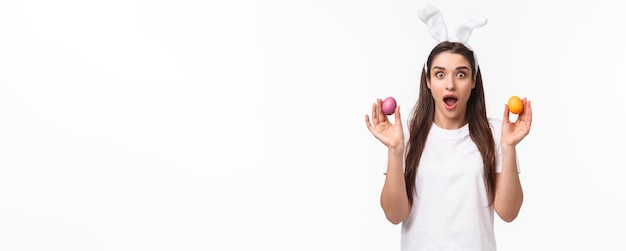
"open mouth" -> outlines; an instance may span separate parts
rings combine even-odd
[[[456,96],[452,95],[448,95],[444,96],[443,100],[447,107],[452,108],[455,106],[458,100],[458,98]]]

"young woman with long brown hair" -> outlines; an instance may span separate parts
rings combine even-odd
[[[515,146],[529,134],[532,118],[531,102],[524,98],[523,103],[524,108],[515,121],[510,122],[508,106],[504,106],[502,119],[488,118],[487,114],[481,73],[476,61],[474,52],[461,42],[443,41],[433,48],[422,71],[418,98],[411,117],[404,126],[398,105],[395,110],[393,124],[381,110],[382,100],[378,98],[372,106],[371,116],[365,115],[366,126],[373,135],[388,148],[388,160],[385,179],[380,198],[382,208],[388,220],[394,224],[402,223],[402,233],[401,244],[402,250],[496,250],[494,230],[494,211],[503,221],[510,222],[517,217],[523,201],[523,195]]]

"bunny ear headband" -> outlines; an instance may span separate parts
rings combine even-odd
[[[472,33],[473,29],[486,25],[487,19],[481,16],[471,16],[460,20],[452,35],[449,39],[447,28],[443,16],[439,10],[432,6],[427,4],[420,4],[418,7],[418,16],[427,26],[432,37],[439,43],[444,41],[457,42],[464,44],[468,48],[473,51],[472,47],[467,44],[467,41]],[[477,72],[478,64],[478,60],[474,51],[475,67]],[[427,72],[427,67],[425,62],[424,68]]]

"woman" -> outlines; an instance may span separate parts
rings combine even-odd
[[[505,105],[502,120],[487,117],[482,78],[473,51],[460,42],[443,41],[431,51],[421,75],[419,95],[412,117],[408,122],[408,136],[402,124],[399,105],[395,108],[393,124],[381,111],[382,99],[373,104],[371,116],[365,115],[366,125],[372,134],[388,148],[388,166],[380,200],[387,219],[394,224],[402,223],[401,250],[496,250],[494,231],[494,210],[505,222],[511,222],[516,218],[521,207],[523,199],[515,146],[530,132],[532,113],[530,100],[523,99],[524,109],[513,123],[509,121],[509,108]]]

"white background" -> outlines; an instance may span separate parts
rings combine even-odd
[[[400,226],[387,222],[378,203],[384,177],[380,172],[386,161],[386,149],[365,128],[364,117],[375,99],[394,95],[407,119],[417,96],[419,75],[424,59],[434,43],[416,13],[417,1],[361,1],[351,0],[302,1],[1,1],[0,6],[0,250],[399,250]],[[624,76],[626,52],[623,43],[626,5],[619,1],[484,1],[439,1],[431,3],[443,11],[449,26],[466,15],[484,15],[490,23],[474,31],[469,41],[478,54],[484,78],[489,116],[502,118],[503,105],[512,94],[529,98],[533,105],[533,128],[518,148],[525,199],[519,218],[508,224],[496,219],[497,240],[500,250],[625,250],[626,218],[624,140]]]

